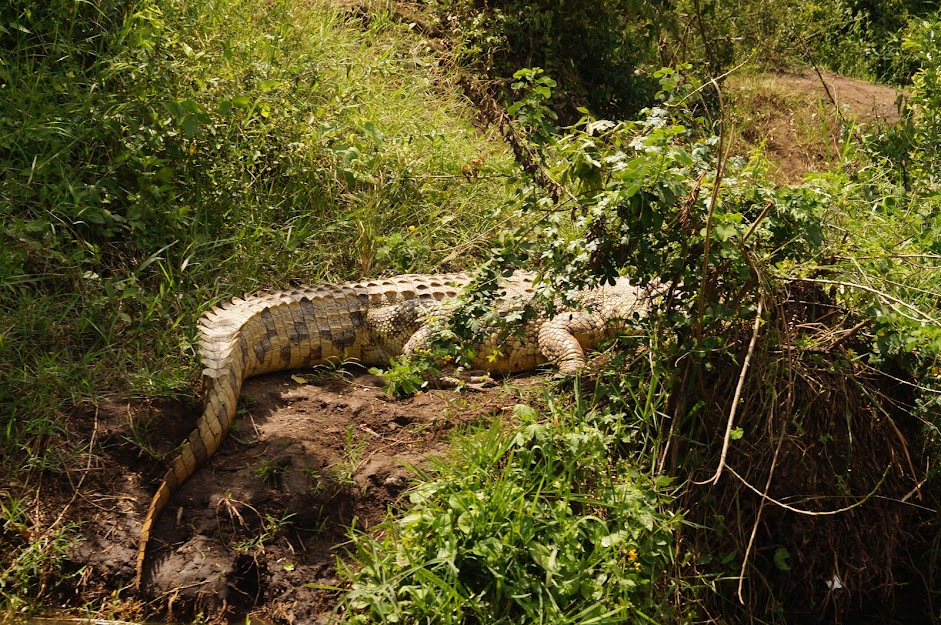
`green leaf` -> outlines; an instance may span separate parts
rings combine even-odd
[[[483,557],[488,564],[494,565],[498,563],[502,556],[504,549],[504,543],[495,537],[489,537],[478,542],[471,550],[472,553]]]
[[[538,416],[538,412],[534,409],[526,404],[518,403],[513,406],[513,416],[522,421],[526,422],[535,420]]]
[[[716,224],[713,230],[716,237],[721,241],[727,241],[736,235],[737,231],[736,227],[734,225],[724,224]]]
[[[741,427],[735,427],[730,432],[730,439],[734,441],[740,440],[743,436],[744,432]]]
[[[781,571],[791,571],[790,567],[786,561],[790,558],[790,554],[786,548],[778,548],[775,552],[773,558],[774,564],[777,569]]]
[[[179,105],[184,112],[196,114],[201,112],[201,108],[195,101],[187,99],[188,100],[180,100]]]
[[[185,135],[190,138],[194,138],[199,134],[200,128],[200,124],[196,115],[189,114],[183,119],[182,128]]]
[[[470,512],[464,512],[457,518],[457,528],[466,534],[471,534],[474,529],[474,515]]]
[[[372,141],[376,147],[381,147],[384,139],[382,132],[377,128],[373,122],[368,121],[363,124],[362,128]]]
[[[605,548],[609,548],[623,541],[627,538],[627,532],[621,530],[609,535],[602,537],[600,542],[601,546]]]
[[[25,229],[30,232],[37,233],[46,231],[49,228],[50,224],[47,220],[38,220],[34,219],[29,221],[25,223]]]

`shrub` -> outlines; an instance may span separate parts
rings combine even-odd
[[[559,83],[557,107],[565,123],[571,122],[577,117],[576,106],[588,106],[595,114],[615,118],[631,116],[649,103],[657,84],[648,73],[661,64],[656,47],[662,15],[655,3],[624,0],[580,0],[546,1],[497,0],[482,2],[471,0],[434,0],[428,4],[438,21],[459,43],[457,50],[460,59],[499,81],[504,80],[522,68],[541,67]]]

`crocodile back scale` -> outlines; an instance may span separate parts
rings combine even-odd
[[[472,280],[467,274],[406,275],[389,278],[260,293],[223,303],[207,311],[199,321],[199,342],[205,395],[204,410],[196,426],[173,461],[150,504],[141,529],[134,587],[141,588],[146,552],[154,522],[175,491],[219,448],[233,421],[242,384],[246,378],[268,372],[350,361],[369,366],[386,366],[392,357],[412,353],[430,344],[433,331],[428,319],[446,317],[455,299]],[[475,354],[474,366],[495,373],[511,373],[530,370],[545,362],[554,361],[562,373],[572,374],[585,364],[585,351],[624,327],[616,321],[647,312],[651,299],[648,291],[630,285],[627,279],[618,279],[617,284],[579,292],[575,306],[553,316],[533,319],[518,333],[494,332],[472,348]],[[501,314],[520,309],[533,295],[534,274],[519,271],[503,281],[493,305]]]

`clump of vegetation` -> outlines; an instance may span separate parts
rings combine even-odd
[[[468,0],[434,0],[426,7],[439,27],[448,32],[455,43],[453,51],[459,62],[508,86],[512,75],[522,68],[541,67],[559,82],[557,109],[568,122],[578,118],[577,107],[588,106],[599,115],[618,118],[632,115],[648,104],[657,86],[649,73],[663,64],[656,47],[663,21],[670,17],[653,2],[620,2],[616,0],[600,0],[593,2],[566,0],[561,2],[509,0],[481,3]]]
[[[854,77],[905,86],[926,61],[906,48],[903,42],[919,29],[921,21],[937,15],[936,4],[919,0],[893,0],[887,3],[834,0],[810,3],[793,0],[771,3],[758,0],[727,2],[688,0],[666,3],[647,0],[624,2],[607,0],[550,2],[433,0],[424,7],[438,31],[448,33],[458,62],[490,77],[506,102],[511,102],[510,77],[522,68],[541,67],[559,83],[554,108],[566,126],[579,118],[577,109],[584,106],[596,117],[626,120],[650,104],[658,87],[654,74],[660,67],[690,63],[718,80],[743,65],[777,70],[814,64]]]
[[[920,0],[894,0],[877,3],[853,0],[828,0],[810,3],[793,0],[771,3],[754,0],[726,3],[692,0],[682,0],[669,12],[677,16],[670,43],[682,60],[706,63],[712,75],[718,75],[744,62],[769,69],[817,64],[847,75],[893,84],[907,84],[922,63],[903,48],[902,41],[913,32],[921,20],[936,13],[937,6]]]
[[[691,551],[681,603],[695,614],[697,603],[738,623],[783,618],[839,618],[873,609],[868,596],[891,601],[899,576],[916,583],[933,539],[922,529],[926,512],[907,503],[915,495],[933,500],[923,459],[934,443],[922,437],[919,417],[935,429],[938,418],[932,380],[939,352],[931,301],[937,297],[937,280],[905,269],[906,259],[931,257],[933,212],[907,202],[881,162],[848,151],[845,162],[853,167],[803,184],[779,186],[767,181],[765,164],[757,153],[749,160],[730,156],[725,113],[682,68],[659,71],[662,103],[636,122],[597,120],[587,115],[575,126],[554,134],[545,122],[551,84],[537,71],[517,72],[520,89],[531,89],[514,108],[550,187],[529,184],[519,188],[521,228],[505,234],[498,252],[480,269],[479,285],[490,284],[519,262],[533,262],[544,273],[546,290],[558,293],[628,274],[640,282],[670,280],[662,314],[636,324],[652,345],[649,353],[628,339],[629,349],[600,368],[597,388],[606,417],[626,425],[606,455],[630,454],[635,467],[685,480],[680,497],[696,522],[677,531]],[[416,616],[390,598],[457,593],[463,580],[411,574],[437,565],[434,554],[390,556],[388,545],[361,553],[371,586],[354,576],[351,610],[365,610],[377,620]],[[859,226],[874,197],[880,199],[880,237]],[[456,327],[473,328],[478,299],[470,297]],[[717,583],[718,603],[701,580],[731,576],[737,584]],[[912,163],[928,156],[913,144],[905,153]],[[380,593],[392,603],[365,601],[368,593]],[[587,482],[559,475],[562,484]],[[913,97],[920,104],[932,96],[918,92]],[[516,618],[539,623],[536,613]],[[455,603],[473,605],[471,594]],[[917,115],[932,115],[925,104]],[[918,86],[932,82],[919,74]],[[838,592],[851,586],[861,594]]]
[[[72,523],[63,523],[61,518],[49,526],[43,526],[29,508],[30,502],[26,497],[16,497],[0,490],[0,543],[9,546],[0,557],[0,595],[7,611],[27,613],[35,609],[36,605],[29,595],[42,596],[61,581],[66,574],[64,563],[65,556],[72,543],[71,532],[75,529]]]
[[[285,283],[391,272],[437,270],[480,262],[480,286],[523,264],[544,275],[540,301],[622,275],[665,284],[661,310],[634,327],[572,392],[556,388],[540,410],[517,408],[518,429],[497,425],[458,444],[460,452],[412,493],[412,509],[386,523],[384,535],[356,537],[359,565],[347,571],[346,616],[353,622],[694,622],[709,611],[740,622],[825,616],[836,620],[869,608],[866,596],[891,597],[899,578],[912,585],[937,574],[933,477],[926,469],[939,450],[939,330],[937,258],[941,251],[938,148],[941,77],[936,67],[936,10],[930,4],[894,0],[891,16],[859,2],[573,2],[429,2],[424,5],[450,39],[444,57],[383,10],[348,14],[327,6],[281,1],[140,0],[98,3],[16,1],[0,6],[0,233],[0,470],[64,482],[76,463],[69,414],[107,391],[152,397],[187,391],[196,374],[193,323],[199,312],[222,296]],[[762,155],[736,156],[721,86],[694,77],[720,74],[756,56],[779,68],[799,58],[863,76],[913,84],[903,122],[847,140],[833,171],[787,187],[770,182]],[[61,578],[70,526],[32,518],[29,486],[10,477],[0,491],[0,595],[10,605],[32,607]],[[507,149],[464,120],[473,116],[454,88],[453,60],[495,79],[529,160],[517,168]],[[389,380],[400,394],[418,393],[437,353],[424,362],[396,362]],[[455,314],[457,338],[479,330],[486,286]],[[351,482],[361,450],[351,433],[341,481]],[[263,526],[276,529],[288,520],[269,516]],[[260,466],[259,477],[277,478],[275,468]]]
[[[363,567],[352,575],[352,586],[343,599],[350,623],[433,621],[447,623],[485,622],[492,623],[625,623],[682,622],[667,600],[676,589],[668,573],[675,564],[671,537],[682,519],[669,509],[669,478],[652,479],[616,452],[629,423],[588,407],[557,406],[550,400],[549,423],[533,409],[519,403],[513,412],[521,421],[514,433],[498,423],[460,441],[447,462],[435,465],[434,477],[411,492],[409,509],[399,518],[387,522],[380,538],[359,537],[356,544]]]

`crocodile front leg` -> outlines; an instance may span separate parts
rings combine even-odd
[[[586,365],[585,351],[596,347],[600,341],[615,336],[624,325],[615,323],[600,313],[574,312],[566,312],[555,317],[543,324],[538,333],[538,341],[539,349],[548,361],[555,362],[560,373],[564,375],[573,375]]]

